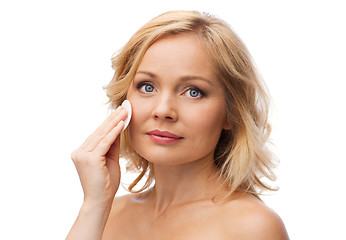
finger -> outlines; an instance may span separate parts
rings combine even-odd
[[[120,136],[118,136],[115,141],[111,146],[109,149],[109,150],[106,155],[106,158],[111,160],[116,161],[119,159],[120,145]]]
[[[107,117],[101,125],[90,135],[89,136],[84,142],[81,147],[85,147],[89,146],[90,143],[95,136],[97,136],[100,131],[105,128],[105,127],[110,121],[113,118],[122,111],[121,107],[119,106],[111,115]]]
[[[82,146],[82,148],[86,149],[88,151],[93,151],[95,148],[102,140],[121,120],[125,120],[127,116],[127,112],[121,107],[120,107],[108,117],[95,131],[94,133],[90,135]]]
[[[105,156],[109,151],[113,143],[114,143],[124,127],[124,122],[122,119],[106,136],[102,139],[96,147],[94,151],[95,154],[99,156]]]
[[[119,157],[120,141],[120,137],[117,137],[115,141],[111,146],[109,151],[106,156],[106,166],[108,169],[109,175],[111,179],[112,179],[114,183],[118,182],[117,179],[120,179],[120,170]]]

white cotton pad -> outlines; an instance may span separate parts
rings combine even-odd
[[[124,100],[122,104],[121,105],[127,112],[127,117],[124,122],[124,127],[122,131],[124,131],[127,127],[130,122],[132,114],[132,108],[130,102],[128,100]]]

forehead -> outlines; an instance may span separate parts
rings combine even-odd
[[[138,67],[138,71],[146,71],[155,72],[156,74],[193,75],[198,74],[210,79],[215,79],[216,75],[212,63],[210,56],[206,52],[202,41],[192,34],[184,33],[182,34],[170,35],[159,40],[149,47]]]

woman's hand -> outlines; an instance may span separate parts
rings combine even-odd
[[[82,145],[71,154],[71,157],[75,165],[80,178],[81,183],[84,193],[84,205],[87,204],[94,206],[106,207],[111,205],[114,197],[118,189],[120,181],[119,151],[120,145],[120,134],[124,126],[124,121],[127,116],[126,110],[122,107],[118,107],[96,130],[93,134],[90,135]]]
[[[124,126],[124,121],[127,116],[126,110],[122,107],[118,107],[101,125],[94,133],[90,135],[82,145],[70,155],[77,169],[84,192],[84,202],[80,210],[79,214],[66,239],[67,240],[73,240],[77,239],[90,240],[101,239],[111,208],[112,203],[119,186],[120,180],[119,152],[120,144],[120,134]]]

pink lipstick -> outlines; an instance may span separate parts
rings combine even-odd
[[[156,143],[161,144],[168,144],[175,143],[184,138],[182,137],[181,137],[167,131],[154,130],[147,133],[151,140]]]

